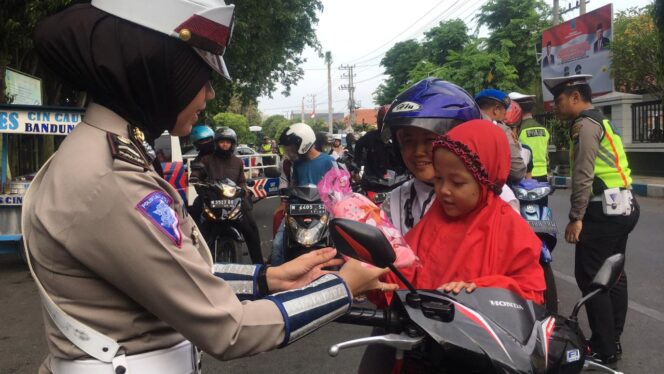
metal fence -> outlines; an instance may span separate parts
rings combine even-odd
[[[650,102],[638,103],[632,104],[631,108],[632,114],[632,143],[660,143],[664,142],[664,108],[661,101],[652,101]]]

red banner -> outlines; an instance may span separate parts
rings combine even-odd
[[[593,74],[590,84],[595,97],[613,91],[613,81],[610,75],[610,66],[611,62],[608,48],[612,40],[612,3],[593,11],[543,31],[542,44],[541,79],[580,74]],[[550,110],[553,98],[549,91],[543,86],[545,108]]]

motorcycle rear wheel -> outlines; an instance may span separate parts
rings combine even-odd
[[[213,257],[215,263],[237,263],[237,246],[234,240],[225,238],[218,238],[215,242]]]

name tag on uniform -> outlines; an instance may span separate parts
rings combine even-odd
[[[156,226],[172,241],[180,248],[182,241],[182,236],[179,223],[179,219],[176,213],[171,207],[173,201],[171,197],[161,191],[154,191],[148,195],[137,204],[136,208],[152,223]]]

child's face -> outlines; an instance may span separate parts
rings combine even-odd
[[[434,184],[435,193],[437,198],[441,204],[446,215],[450,217],[461,217],[471,212],[477,205],[481,194],[481,190],[479,185],[473,176],[467,169],[461,160],[451,152],[445,149],[437,149],[434,155],[434,167],[435,171]]]
[[[399,142],[401,155],[406,166],[417,179],[426,182],[433,182],[434,173],[431,154],[433,149],[433,143],[436,139],[436,134],[430,131],[425,130],[413,127],[407,127],[397,131],[397,138]]]

